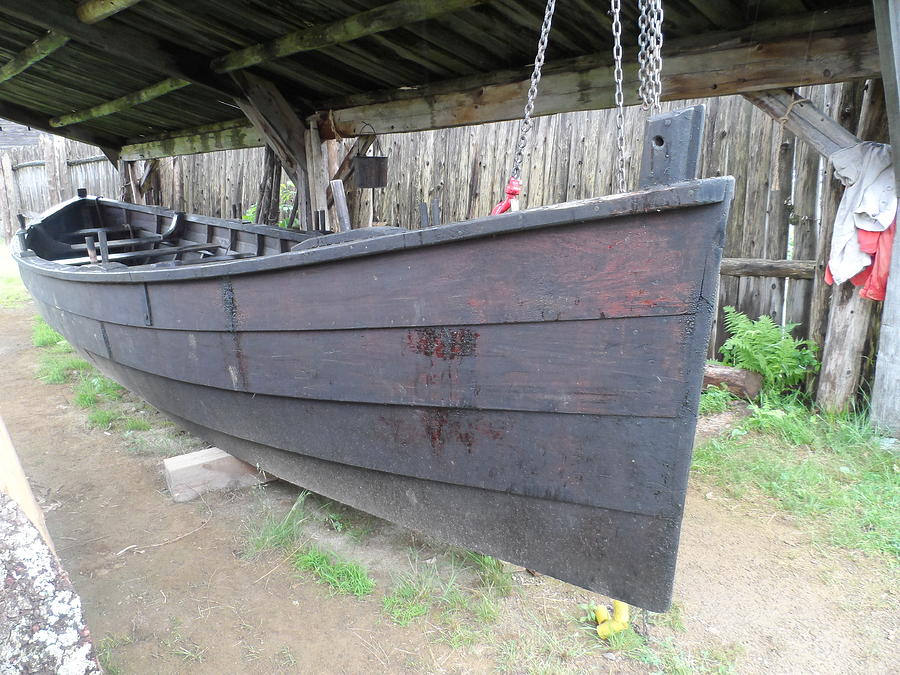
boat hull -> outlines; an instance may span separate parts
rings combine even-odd
[[[210,265],[196,270],[66,271],[26,256],[19,259],[24,280],[46,319],[109,375],[208,441],[285,479],[384,518],[653,610],[665,610],[670,598],[691,448],[731,186],[730,179],[711,179],[612,199],[594,200],[261,259]]]

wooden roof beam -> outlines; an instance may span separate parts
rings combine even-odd
[[[142,0],[85,0],[77,6],[76,13],[80,21],[89,24],[93,24],[116,14],[140,2]]]
[[[244,117],[239,120],[197,127],[146,139],[131,139],[121,149],[121,159],[125,161],[143,160],[178,155],[186,155],[232,149],[260,147],[266,144],[265,136]]]
[[[181,78],[231,97],[240,92],[230,79],[212,73],[206,65],[208,57],[179,45],[166,43],[124,25],[88,24],[81,22],[76,14],[76,7],[65,0],[43,0],[34,3],[17,0],[0,0],[0,13],[56,32],[100,53],[110,55],[149,71],[155,71],[171,77]]]
[[[819,84],[877,76],[880,70],[874,31],[871,26],[861,26],[854,30],[803,33],[765,42],[725,42],[714,50],[695,43],[665,55],[662,77],[662,98],[666,101],[745,93],[783,87]],[[493,76],[483,75],[410,91],[374,93],[364,104],[342,107],[339,101],[333,102],[333,109],[319,113],[320,134],[325,138],[356,136],[371,132],[372,127],[379,133],[406,132],[516,119],[520,116],[530,82],[522,72],[516,81],[510,81],[510,72],[495,74],[500,83],[486,84]],[[545,71],[535,109],[537,115],[607,108],[614,106],[613,74],[607,54],[580,58]],[[625,69],[626,104],[637,103],[637,64],[629,63]]]
[[[37,39],[30,45],[17,54],[0,68],[0,83],[7,81],[56,51],[62,47],[69,41],[68,37],[50,29],[45,35]]]
[[[215,72],[224,73],[245,68],[300,52],[317,50],[434,18],[443,14],[459,11],[481,4],[490,0],[396,0],[388,4],[344,18],[329,24],[293,31],[273,41],[256,45],[230,53],[213,60],[212,68]]]
[[[172,92],[190,85],[189,81],[178,78],[169,78],[143,89],[127,94],[118,98],[89,108],[55,117],[49,120],[51,126],[56,128],[63,127],[117,113],[160,97]]]
[[[48,117],[18,105],[0,100],[0,117],[8,119],[46,132],[55,134],[81,142],[100,147],[104,154],[116,165],[118,159],[118,153],[124,139],[99,132],[81,128],[60,130],[51,127]]]

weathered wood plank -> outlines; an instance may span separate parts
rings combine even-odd
[[[58,116],[50,119],[51,127],[63,127],[109,115],[114,114],[160,97],[188,86],[192,84],[187,80],[176,78],[168,78],[144,88],[92,107]]]
[[[126,144],[121,148],[121,158],[130,161],[181,155],[187,155],[233,149],[263,147],[266,143],[266,135],[253,125],[245,122],[242,126],[230,126],[226,129],[206,131],[196,134],[172,137],[159,140]],[[52,133],[61,133],[57,129]]]
[[[798,137],[808,143],[822,155],[828,157],[836,151],[856,145],[860,140],[850,131],[816,107],[813,103],[790,90],[783,89],[748,93],[743,96],[749,100]]]
[[[182,455],[166,458],[162,464],[167,487],[174,502],[189,502],[207,492],[219,490],[230,490],[258,486],[273,479],[259,469],[215,447],[211,447]]]
[[[0,68],[0,84],[11,79],[34,64],[50,55],[67,44],[70,38],[55,31],[51,30],[14,56]]]
[[[723,258],[720,273],[725,276],[746,277],[765,277],[799,279],[813,279],[818,263],[814,260],[776,260],[745,258]]]
[[[448,13],[458,11],[484,3],[489,0],[434,0],[426,2],[419,0],[398,0],[345,18],[326,25],[316,26],[291,32],[271,42],[258,44],[214,59],[211,66],[214,71],[224,73],[248,67],[303,51],[309,51],[347,42],[371,35],[402,27]]]

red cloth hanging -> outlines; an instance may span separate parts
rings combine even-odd
[[[854,286],[861,286],[860,296],[872,300],[880,301],[884,300],[885,296],[894,239],[896,231],[896,219],[888,228],[880,232],[865,230],[857,228],[857,236],[861,250],[872,256],[872,262],[849,280]],[[832,285],[834,280],[829,267],[825,269],[825,280],[827,284]]]

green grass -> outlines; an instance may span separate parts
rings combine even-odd
[[[720,388],[710,386],[701,393],[699,405],[699,413],[702,415],[721,413],[728,410],[728,404],[737,398],[729,391],[725,385]]]
[[[651,640],[636,648],[633,658],[654,668],[651,673],[663,673],[667,675],[730,675],[735,673],[735,662],[741,651],[738,647],[728,648],[714,648],[702,649],[694,654],[681,648],[671,637],[660,640]]]
[[[126,431],[148,431],[152,429],[150,422],[142,417],[133,416],[129,416],[122,419],[122,428]]]
[[[432,600],[433,585],[429,583],[423,583],[419,575],[407,573],[395,579],[395,585],[391,592],[383,598],[382,607],[394,623],[403,626],[407,625],[416,618],[426,615],[430,609]]]
[[[900,557],[900,472],[896,455],[880,446],[880,436],[862,414],[822,415],[810,412],[797,399],[764,397],[760,405],[751,407],[751,416],[728,434],[703,444],[695,450],[693,466],[695,472],[721,486],[730,496],[740,497],[748,491],[757,491],[775,500],[780,507],[795,515],[815,533],[823,535],[829,543],[837,546]]]
[[[20,279],[11,277],[0,277],[0,308],[13,308],[21,306],[25,304],[29,298],[28,294]],[[0,250],[0,254],[4,253]]]
[[[501,597],[507,596],[512,592],[513,584],[512,576],[503,562],[492,557],[474,552],[466,552],[465,557],[467,562],[475,571],[484,587],[491,590],[495,594]]]
[[[98,374],[83,376],[75,388],[74,403],[80,407],[85,408],[92,408],[103,402],[117,401],[121,399],[125,391],[119,384],[110,379]]]
[[[337,593],[361,597],[369,594],[374,590],[375,582],[368,574],[367,570],[360,564],[344,560],[315,546],[311,546],[297,553],[293,559],[293,565],[297,570],[311,573],[320,583],[327,584]]]
[[[42,382],[49,384],[63,384],[71,381],[77,376],[92,370],[92,366],[85,360],[70,354],[63,354],[47,351],[41,355],[38,365],[37,376]]]
[[[63,336],[51,327],[40,317],[36,317],[33,324],[32,331],[32,341],[35,346],[40,347],[45,347],[58,344],[64,341]]]
[[[304,490],[297,498],[289,511],[282,516],[276,516],[268,508],[260,521],[251,527],[246,546],[247,554],[254,555],[271,550],[283,550],[287,552],[293,551],[297,546],[302,534],[301,528],[303,523],[309,517],[304,504],[310,492]]]
[[[92,428],[97,428],[105,430],[111,428],[113,424],[121,418],[121,414],[114,410],[102,409],[90,411],[87,417],[87,425]]]
[[[96,643],[97,658],[106,675],[118,675],[123,672],[114,662],[113,657],[114,650],[126,645],[130,644],[134,641],[129,637],[124,635],[118,635],[108,634]]]

